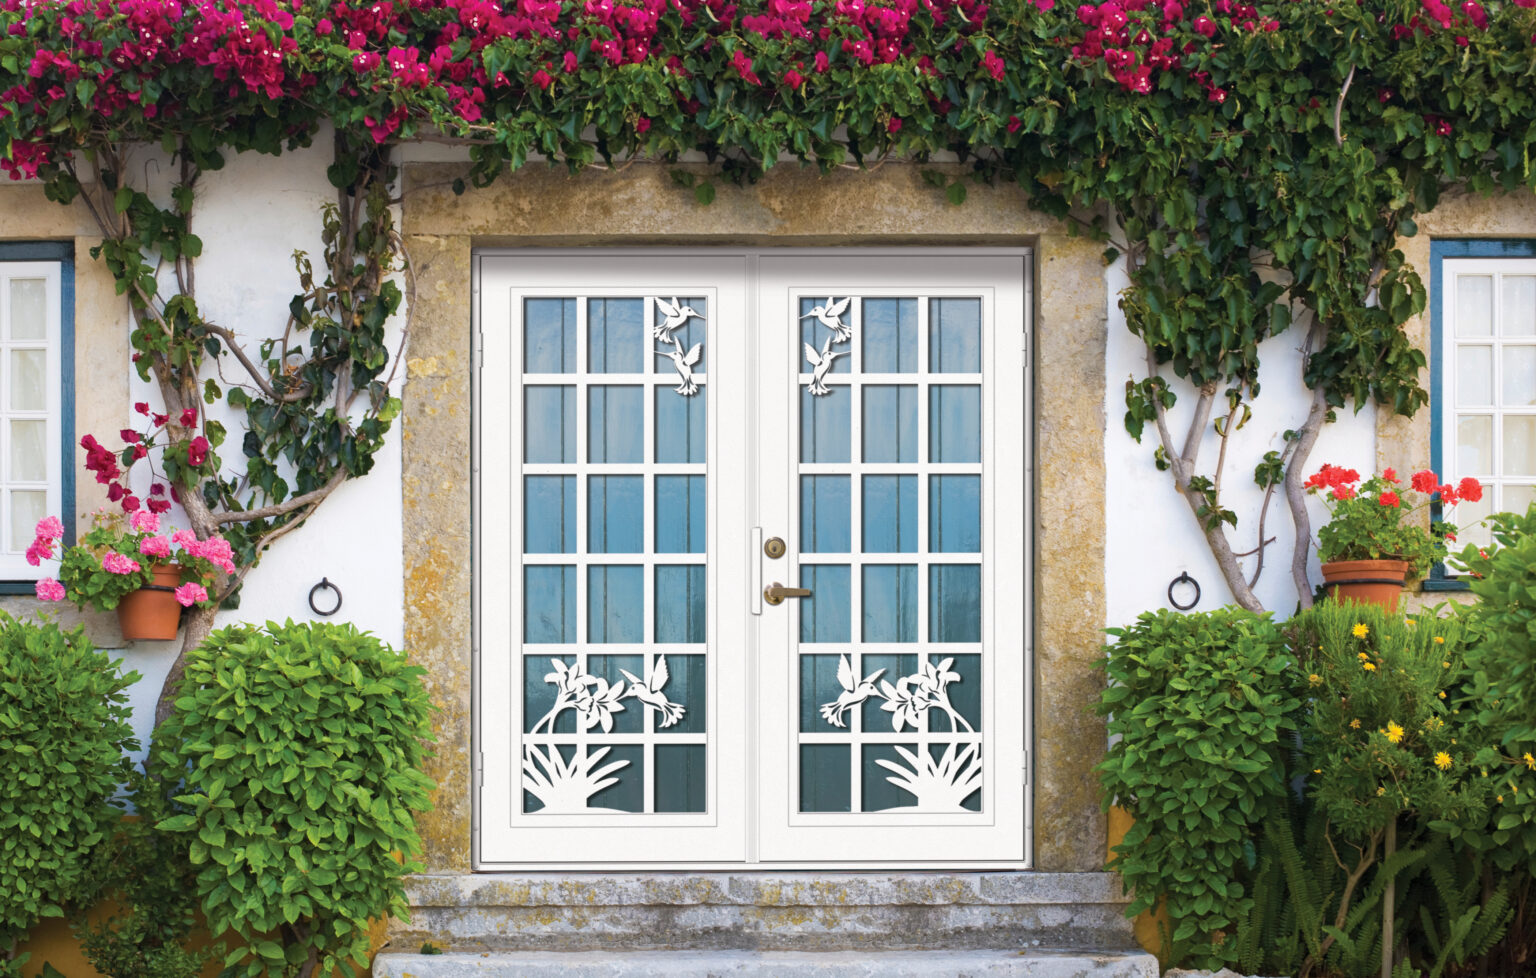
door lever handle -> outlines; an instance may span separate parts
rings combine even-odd
[[[781,605],[786,598],[799,598],[810,597],[812,593],[809,589],[794,587],[786,587],[775,581],[773,584],[763,590],[764,599],[769,605],[774,606]]]

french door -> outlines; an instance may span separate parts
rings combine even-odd
[[[1025,262],[1023,254],[704,253],[488,253],[478,257],[478,491],[477,864],[484,868],[781,865],[872,867],[1028,864],[1027,408]]]

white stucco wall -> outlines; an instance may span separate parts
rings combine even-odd
[[[1125,381],[1146,377],[1145,348],[1127,329],[1117,296],[1128,285],[1123,259],[1108,271],[1109,336],[1106,369],[1107,626],[1125,625],[1144,611],[1170,606],[1167,594],[1170,583],[1184,571],[1198,582],[1202,593],[1196,610],[1208,611],[1230,602],[1231,596],[1190,508],[1175,492],[1170,473],[1157,471],[1153,455],[1159,439],[1150,425],[1138,445],[1123,426]],[[1302,330],[1294,329],[1261,345],[1260,397],[1253,402],[1253,418],[1231,437],[1223,480],[1222,505],[1238,514],[1238,528],[1230,536],[1238,553],[1254,548],[1264,492],[1253,483],[1253,471],[1267,451],[1283,449],[1282,433],[1305,421],[1310,393],[1300,382]],[[1265,522],[1265,536],[1276,538],[1267,548],[1264,568],[1254,590],[1264,606],[1283,618],[1296,608],[1297,596],[1290,573],[1295,532],[1282,490],[1276,492]],[[1375,459],[1375,407],[1368,405],[1356,415],[1347,408],[1340,410],[1337,423],[1326,426],[1304,468],[1309,475],[1327,461],[1370,473]],[[1175,385],[1180,400],[1171,413],[1171,431],[1182,441],[1196,397],[1189,385]],[[1198,459],[1201,473],[1214,472],[1220,439],[1209,428]],[[1326,519],[1326,509],[1314,499],[1311,503],[1313,531]],[[1310,562],[1314,584],[1321,580],[1314,546]],[[1183,584],[1174,596],[1187,603],[1193,593]],[[1246,557],[1241,564],[1251,573],[1256,557]]]

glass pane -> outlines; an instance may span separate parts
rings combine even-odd
[[[524,686],[524,733],[576,733],[576,712],[563,706],[558,713],[551,715],[558,698],[558,677],[554,663],[559,662],[568,668],[576,662],[575,655],[549,656],[541,654],[523,656]]]
[[[644,300],[637,298],[594,298],[588,300],[588,370],[593,373],[645,373],[645,343]]]
[[[11,388],[10,405],[13,410],[41,411],[47,409],[47,350],[12,350],[11,355]]]
[[[639,386],[594,385],[589,388],[588,449],[588,461],[598,463],[634,463],[644,461],[642,398],[643,388]]]
[[[879,654],[866,654],[860,657],[862,677],[865,681],[876,683],[887,682],[898,688],[901,678],[919,675],[919,656],[913,653],[899,655]],[[863,731],[888,732],[896,730],[898,719],[905,729],[913,729],[906,724],[905,715],[896,709],[895,705],[880,695],[872,695],[860,706]]]
[[[651,349],[672,353],[679,346],[687,353],[696,345],[700,347],[697,361],[690,366],[694,372],[705,373],[710,345],[706,342],[708,308],[706,299],[699,297],[658,297],[653,299],[655,324]],[[652,356],[654,373],[676,372],[673,363],[668,357]],[[662,336],[656,337],[654,332],[662,332]]]
[[[874,385],[863,388],[862,446],[864,462],[917,462],[917,387]]]
[[[931,565],[929,569],[929,586],[928,609],[929,618],[928,639],[933,642],[979,642],[981,638],[981,569],[979,565]]]
[[[957,716],[953,716],[941,709],[930,710],[928,716],[928,729],[932,732],[952,732],[979,731],[981,727],[981,657],[977,655],[956,655],[958,656],[930,657],[930,667],[940,675],[948,674],[959,678],[950,679],[944,687],[944,699]],[[950,665],[944,667],[946,660]]]
[[[638,654],[628,655],[588,655],[586,670],[588,674],[603,679],[610,688],[627,686],[628,682],[625,672],[637,676],[644,676],[644,657]],[[644,707],[632,697],[618,700],[610,714],[612,726],[611,733],[643,733],[645,726]],[[605,733],[600,726],[594,726],[587,731],[594,736],[601,736]]]
[[[1505,275],[1502,280],[1502,335],[1508,337],[1525,337],[1536,336],[1536,275]]]
[[[707,711],[707,663],[704,655],[673,655],[657,655],[657,667],[645,678],[648,685],[656,686],[667,701],[683,708],[682,716],[670,725],[663,727],[660,713],[653,716],[653,730],[661,734],[702,733],[706,731]],[[659,672],[663,665],[667,674],[662,682]]]
[[[639,553],[644,551],[643,531],[643,476],[591,476],[588,481],[588,553]]]
[[[657,476],[655,502],[655,553],[703,553],[706,549],[706,476]]]
[[[851,298],[800,298],[800,347],[795,354],[800,361],[799,371],[806,373],[813,373],[813,363],[805,350],[807,346],[820,357],[829,353],[834,359],[830,370],[831,374],[848,374],[851,370],[850,348],[847,342],[851,335]]]
[[[45,339],[47,334],[47,312],[46,279],[12,279],[11,284],[11,307],[10,338],[16,340]]]
[[[980,533],[981,526],[980,499],[981,483],[980,476],[966,475],[930,476],[929,510],[930,552],[981,552]]]
[[[1502,471],[1504,475],[1525,476],[1536,475],[1536,415],[1506,415],[1503,420],[1502,457]]]
[[[800,390],[800,402],[801,462],[841,463],[850,461],[851,423],[850,410],[851,398],[846,387],[825,396],[812,395],[802,386]]]
[[[1536,502],[1536,485],[1505,485],[1502,490],[1503,494],[1501,511],[1524,513],[1528,511],[1532,504]]]
[[[11,496],[11,513],[12,519],[11,538],[8,548],[12,553],[23,553],[34,539],[37,523],[47,516],[47,492],[29,491],[12,491]]]
[[[913,299],[879,298],[862,299],[860,323],[862,334],[862,371],[868,373],[914,373],[918,371],[917,316],[917,301]]]
[[[656,770],[654,811],[659,812],[703,812],[707,810],[707,749],[705,745],[660,745],[655,748]]]
[[[672,387],[655,387],[656,422],[655,441],[656,461],[663,463],[703,463],[706,459],[707,437],[707,388],[702,385],[694,396],[681,396]]]
[[[862,548],[865,553],[911,553],[917,551],[917,476],[864,476],[863,482],[862,517],[863,527]]]
[[[577,326],[576,303],[575,298],[525,298],[524,303],[524,372],[529,373],[574,373],[576,369],[576,330]]]
[[[660,643],[702,643],[706,641],[706,569],[704,565],[656,566],[655,611],[655,642]]]
[[[981,435],[980,386],[935,386],[930,389],[930,461],[963,463],[981,461],[980,439]]]
[[[575,388],[570,386],[530,386],[525,389],[525,461],[529,463],[570,463],[576,461],[576,399]]]
[[[929,323],[930,373],[979,373],[981,369],[981,303],[979,298],[930,299]]]
[[[643,641],[643,568],[639,566],[615,566],[596,565],[588,567],[588,589],[587,642],[591,644],[608,643],[639,643]]]
[[[1492,334],[1492,277],[1485,275],[1458,275],[1456,281],[1456,336],[1488,336]]]
[[[800,523],[800,547],[803,553],[850,553],[851,524],[850,477],[846,475],[829,476],[801,476]]]
[[[804,643],[849,642],[851,637],[850,596],[850,569],[848,565],[802,565],[800,569],[801,586],[812,591],[812,597],[798,599],[800,610],[800,641]]]
[[[576,642],[576,568],[572,566],[528,566],[524,568],[525,584],[525,644],[566,644]]]
[[[589,796],[587,803],[591,808],[641,813],[644,809],[644,788],[645,748],[639,745],[588,746],[589,767],[600,768],[622,762],[629,762],[609,775],[609,779],[617,779],[617,783]]]
[[[1458,345],[1456,349],[1457,372],[1456,379],[1456,397],[1455,402],[1457,406],[1484,406],[1493,404],[1492,361],[1492,348],[1488,346],[1478,346]]]
[[[525,480],[525,553],[574,553],[576,549],[576,478],[572,476],[527,476]]]
[[[799,729],[803,732],[831,732],[849,726],[849,712],[855,705],[856,695],[839,682],[840,662],[848,656],[826,655],[805,655],[800,657],[799,701],[800,707]],[[844,694],[848,694],[847,699],[839,701]],[[859,684],[857,680],[853,680],[856,689]]]
[[[1470,475],[1487,477],[1493,471],[1492,446],[1492,419],[1488,416],[1465,416],[1457,418],[1456,437],[1456,472],[1463,477]]]
[[[908,757],[920,757],[920,748],[915,744],[899,745],[881,744],[866,744],[861,747],[862,811],[888,811],[915,806],[918,802],[917,796],[898,786],[895,782],[911,781],[884,765],[888,764],[909,772],[911,765]],[[906,751],[905,757],[900,751]]]
[[[10,461],[8,479],[15,482],[46,482],[48,477],[47,457],[48,453],[47,421],[19,420],[10,422]]]
[[[850,763],[850,746],[845,744],[801,744],[800,749],[800,812],[849,812],[851,808]]]
[[[1468,544],[1486,547],[1491,541],[1491,532],[1487,524],[1482,522],[1493,510],[1493,493],[1485,490],[1482,499],[1476,503],[1465,501],[1459,503],[1451,513],[1451,519],[1458,528],[1458,543],[1452,547],[1453,552]]]
[[[1508,407],[1523,407],[1536,405],[1536,346],[1505,346],[1502,352],[1502,405]]]
[[[862,568],[862,641],[874,643],[917,642],[917,567],[913,565],[867,565]]]

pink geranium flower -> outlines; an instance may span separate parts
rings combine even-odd
[[[106,555],[102,560],[102,568],[109,573],[124,575],[135,573],[141,570],[141,564],[122,554],[114,552]]]
[[[51,578],[44,578],[36,581],[35,588],[36,596],[39,600],[53,602],[63,600],[66,596],[65,588],[56,580]]]
[[[162,536],[152,536],[141,541],[139,548],[140,553],[151,558],[164,559],[170,557],[170,542]]]
[[[159,529],[159,516],[146,510],[140,510],[133,513],[130,521],[134,531],[156,533]]]
[[[63,526],[59,518],[55,516],[48,516],[39,521],[35,530],[35,536],[40,539],[56,540],[62,538],[64,531]]]
[[[184,607],[190,607],[194,604],[208,599],[208,594],[203,586],[194,582],[188,582],[174,589],[174,595],[177,601]]]

